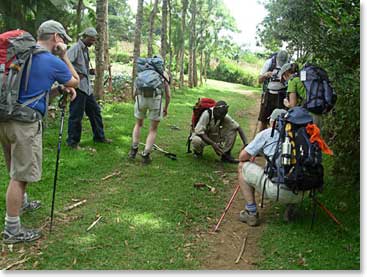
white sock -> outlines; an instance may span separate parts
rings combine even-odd
[[[13,217],[9,217],[11,216],[6,215],[5,220],[5,227],[4,229],[8,232],[12,234],[15,234],[19,232],[21,224],[20,223],[20,218],[19,216]]]

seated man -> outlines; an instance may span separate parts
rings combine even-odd
[[[264,198],[276,201],[278,192],[278,186],[272,183],[264,173],[264,169],[258,165],[250,161],[260,153],[266,156],[270,161],[275,153],[277,142],[279,138],[279,134],[276,130],[271,138],[272,127],[270,127],[257,134],[253,141],[250,142],[241,152],[239,157],[238,178],[239,183],[246,202],[245,209],[240,212],[240,220],[251,226],[255,226],[259,224],[259,216],[257,211],[257,207],[255,199],[255,191],[262,193],[264,184],[265,182],[265,187]],[[284,185],[280,185],[279,190],[279,197],[278,201],[281,203],[288,204],[284,216],[284,221],[289,221],[293,215],[294,209],[294,204],[301,202],[303,197],[302,193],[295,194]],[[272,126],[276,118],[287,111],[283,109],[274,109],[270,117],[270,126]]]
[[[222,162],[237,163],[239,162],[231,156],[231,151],[234,145],[237,133],[238,132],[244,145],[247,144],[245,135],[239,124],[228,115],[228,105],[223,101],[218,101],[214,107],[203,112],[195,128],[191,138],[191,141],[195,157],[202,157],[204,146],[211,145],[218,156],[221,156]]]

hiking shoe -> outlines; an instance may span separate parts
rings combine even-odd
[[[298,215],[297,211],[296,206],[295,204],[287,204],[284,213],[283,218],[284,222],[290,223],[288,222],[294,221],[294,220],[297,216]]]
[[[3,235],[3,243],[8,244],[13,244],[23,242],[28,242],[36,240],[40,238],[41,236],[41,231],[40,231],[33,229],[28,229],[21,227],[18,233],[13,235],[6,230],[4,230]]]
[[[80,150],[81,148],[78,143],[74,143],[76,144],[68,144],[66,145],[72,149],[76,150]]]
[[[102,139],[94,140],[95,143],[100,143],[111,144],[112,143],[112,139],[104,138]]]
[[[221,156],[221,160],[222,162],[231,163],[236,164],[234,163],[239,163],[239,160],[233,158],[230,154],[226,153]]]
[[[204,153],[200,152],[194,151],[193,155],[195,159],[199,159],[202,158],[203,154]]]
[[[138,148],[134,148],[132,146],[128,154],[128,158],[131,159],[135,159],[138,152]]]
[[[147,165],[151,163],[152,160],[150,156],[150,153],[144,154],[146,153],[143,153],[141,154],[142,158],[142,163],[143,165]]]
[[[33,201],[29,201],[26,205],[27,206],[22,207],[20,211],[21,214],[28,212],[31,212],[36,210],[40,208],[41,206],[41,201],[37,200],[31,200]]]
[[[246,210],[242,210],[239,217],[240,221],[246,223],[250,226],[255,226],[259,225],[260,221],[259,218],[259,214],[257,213],[253,215],[254,214],[248,214],[250,213]]]

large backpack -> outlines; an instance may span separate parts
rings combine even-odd
[[[0,121],[4,121],[13,120],[25,122],[34,122],[42,118],[39,112],[27,106],[28,105],[44,97],[47,92],[45,92],[36,97],[32,98],[21,104],[18,102],[21,85],[23,74],[26,74],[24,80],[24,89],[27,91],[29,77],[33,54],[34,55],[48,50],[36,46],[36,41],[31,34],[22,30],[14,30],[0,34]]]
[[[335,104],[337,99],[337,95],[332,87],[329,79],[327,74],[325,70],[319,67],[307,64],[300,70],[300,78],[304,85],[306,89],[306,98],[304,106],[307,110],[315,114],[321,114],[329,112],[333,108]]]
[[[163,80],[166,80],[169,84],[169,80],[164,76],[164,64],[163,60],[159,57],[156,56],[152,58],[137,58],[137,76],[135,82],[136,90],[136,94],[144,95],[144,97],[152,97],[159,94],[163,94],[164,89],[163,88]]]
[[[214,99],[208,98],[199,98],[197,102],[195,104],[192,109],[193,110],[192,114],[191,123],[190,133],[187,140],[187,153],[191,153],[191,148],[190,150],[191,144],[191,136],[200,118],[204,111],[208,110],[209,112],[209,121],[211,120],[212,114],[211,110],[209,109],[216,105],[216,101]]]
[[[271,160],[269,158],[265,168],[265,172],[274,184],[278,185],[278,198],[279,196],[279,185],[285,185],[295,193],[309,191],[316,191],[322,189],[323,185],[323,177],[322,154],[320,146],[317,142],[311,143],[310,136],[307,131],[308,124],[312,124],[312,117],[306,109],[297,106],[291,109],[286,113],[278,117],[274,124],[272,134],[279,131],[279,138],[277,142],[274,155]]]

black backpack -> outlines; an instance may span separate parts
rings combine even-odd
[[[312,123],[312,117],[307,110],[301,107],[295,107],[276,119],[276,127],[273,127],[272,136],[275,132],[279,132],[279,138],[276,145],[275,153],[271,160],[268,159],[267,165],[265,171],[271,181],[278,186],[278,198],[279,196],[279,185],[285,185],[294,193],[309,191],[317,191],[322,189],[323,185],[323,176],[322,155],[320,147],[316,142],[310,143],[310,137],[306,130],[307,125]]]
[[[307,110],[315,114],[323,114],[329,112],[335,105],[337,99],[337,95],[331,85],[327,72],[323,69],[319,67],[307,64],[300,70],[300,78],[304,85],[306,89],[306,97],[305,101],[304,106]]]

